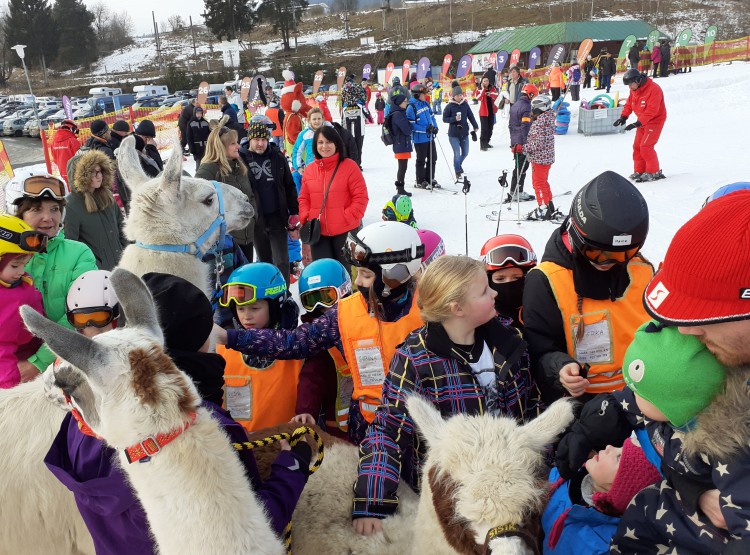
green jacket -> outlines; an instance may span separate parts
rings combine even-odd
[[[68,289],[76,278],[85,272],[98,269],[96,263],[95,258],[89,247],[82,243],[65,238],[61,230],[57,236],[49,240],[46,253],[36,253],[26,265],[25,269],[33,278],[35,287],[41,292],[45,311],[48,318],[66,327],[71,328],[66,316],[66,300]],[[44,344],[37,352],[27,360],[33,364],[42,372],[54,361],[55,357]]]
[[[116,203],[101,211],[92,213],[86,212],[84,196],[73,190],[66,197],[67,204],[64,224],[67,237],[71,240],[79,241],[89,246],[94,255],[99,269],[110,271],[118,264],[123,250],[129,244],[123,233],[124,223],[122,213],[119,207]]]
[[[231,174],[225,175],[221,175],[219,164],[214,162],[202,162],[196,171],[195,177],[205,179],[210,181],[213,180],[230,185],[238,189],[247,196],[254,210],[255,214],[258,214],[258,208],[255,196],[247,174],[242,174],[240,170],[240,166],[243,162],[236,160],[229,160],[233,170]],[[231,232],[231,234],[237,241],[241,245],[245,245],[252,244],[254,240],[254,231],[255,219],[253,218],[246,228]]]

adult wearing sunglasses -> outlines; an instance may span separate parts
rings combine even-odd
[[[538,382],[547,403],[567,394],[587,400],[597,394],[622,389],[624,385],[621,366],[625,351],[639,326],[649,319],[641,302],[644,291],[653,274],[653,266],[639,253],[648,234],[649,216],[646,201],[636,187],[619,174],[608,171],[596,177],[574,195],[569,215],[549,239],[541,263],[527,274],[523,300],[522,318]]]
[[[21,219],[34,229],[48,237],[46,252],[37,252],[24,267],[32,278],[36,287],[42,294],[44,309],[47,317],[68,328],[72,328],[66,317],[66,296],[71,285],[82,273],[97,269],[95,257],[90,248],[83,243],[65,238],[61,225],[65,210],[67,189],[63,181],[53,175],[35,172],[23,174],[15,177],[5,186],[6,212]],[[34,367],[42,373],[56,358],[44,345],[39,350],[25,361],[19,361],[19,367],[24,371],[31,371]]]

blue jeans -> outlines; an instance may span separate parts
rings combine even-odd
[[[441,106],[442,102],[441,100],[434,100],[432,104],[433,113],[437,115],[443,114],[442,113]]]
[[[463,173],[462,163],[467,156],[469,151],[469,138],[468,135],[464,137],[459,137],[449,136],[449,141],[453,150],[454,156],[453,162],[455,172],[459,172]]]

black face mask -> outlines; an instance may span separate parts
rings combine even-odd
[[[502,314],[510,315],[518,311],[522,305],[525,280],[525,276],[517,280],[503,283],[495,283],[490,279],[489,285],[497,294],[495,301],[496,310]]]

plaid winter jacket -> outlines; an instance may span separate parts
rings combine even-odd
[[[482,388],[475,378],[463,354],[454,348],[440,324],[428,324],[411,333],[397,350],[383,385],[382,403],[360,446],[360,460],[353,507],[353,518],[368,517],[382,518],[396,511],[398,504],[396,492],[400,479],[404,479],[416,491],[420,490],[421,472],[427,450],[426,444],[414,430],[414,424],[405,407],[406,396],[417,394],[431,400],[445,418],[457,414],[477,415],[487,413],[487,405]],[[517,329],[504,326],[499,320],[492,320],[476,330],[491,350],[494,360],[499,413],[525,422],[539,415],[544,410],[539,391],[530,373],[527,346]]]
[[[534,164],[549,165],[554,164],[555,160],[555,141],[554,136],[556,115],[554,111],[550,109],[542,113],[532,122],[524,149],[530,163]]]

